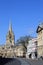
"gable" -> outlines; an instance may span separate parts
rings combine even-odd
[[[36,31],[37,33],[41,31],[42,29],[39,25]]]

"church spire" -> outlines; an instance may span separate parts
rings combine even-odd
[[[9,28],[6,38],[6,44],[9,45],[14,45],[15,41],[15,37],[13,32],[12,29],[12,24],[10,20]]]
[[[12,31],[12,25],[11,20],[9,26],[9,31]]]

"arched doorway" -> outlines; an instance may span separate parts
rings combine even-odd
[[[31,58],[31,55],[33,54],[29,54],[29,58]]]
[[[35,52],[35,56],[37,59],[37,52]]]

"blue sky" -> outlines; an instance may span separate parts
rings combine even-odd
[[[43,22],[43,0],[0,0],[0,44],[5,44],[6,40],[6,35],[8,31],[10,20],[12,21],[12,25],[13,31],[15,35],[15,39],[17,40],[20,36],[30,35],[36,37],[37,36],[36,31],[37,27],[39,23]]]

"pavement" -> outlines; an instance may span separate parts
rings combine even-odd
[[[23,58],[0,58],[0,65],[43,65],[43,60],[35,60]]]
[[[43,60],[37,60],[27,59],[23,59],[27,62],[31,64],[29,65],[43,65]]]
[[[21,63],[18,59],[14,58],[16,59],[10,58],[0,58],[0,65],[21,65]]]

